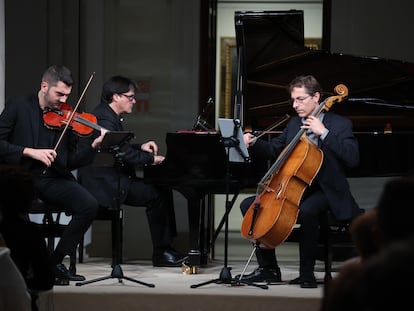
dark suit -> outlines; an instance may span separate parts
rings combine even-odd
[[[98,207],[98,202],[90,193],[77,182],[71,171],[91,161],[94,153],[90,145],[85,144],[82,150],[78,148],[78,137],[71,131],[66,133],[57,149],[57,156],[53,165],[46,169],[43,163],[23,156],[24,147],[53,149],[61,132],[60,130],[53,130],[44,126],[43,113],[39,106],[37,96],[33,95],[28,97],[19,97],[8,99],[4,110],[0,116],[0,160],[6,163],[19,164],[29,169],[35,175],[35,189],[40,199],[51,203],[72,216],[71,220],[57,245],[55,253],[55,260],[61,261],[64,256],[72,253],[95,217]]]
[[[350,120],[330,112],[324,115],[323,123],[330,132],[320,144],[320,148],[324,155],[321,167],[313,183],[305,192],[300,203],[298,220],[301,225],[300,254],[300,262],[301,274],[313,272],[315,262],[318,239],[318,230],[320,214],[329,208],[338,220],[348,220],[359,213],[359,209],[351,193],[344,171],[344,166],[355,167],[359,162],[359,154],[358,143],[352,132],[352,124]],[[258,156],[274,160],[280,153],[292,140],[299,131],[302,124],[301,118],[294,116],[281,134],[270,141],[258,140],[250,149],[253,158]],[[270,252],[264,250],[258,257],[259,264],[263,266],[271,266],[276,264],[274,258],[270,257]],[[255,198],[247,198],[241,205],[243,215]]]
[[[146,212],[149,224],[154,250],[156,252],[170,247],[172,243],[173,238],[176,234],[175,219],[173,207],[173,200],[171,190],[158,188],[152,185],[144,183],[142,178],[136,177],[136,169],[145,165],[153,163],[154,159],[153,154],[142,151],[139,146],[135,147],[127,142],[125,145],[121,146],[121,160],[120,173],[118,170],[119,166],[107,167],[96,165],[89,165],[80,169],[78,176],[80,182],[85,187],[96,197],[101,205],[115,207],[117,204],[118,195],[121,203],[133,206],[147,206]],[[97,118],[99,125],[110,131],[124,131],[123,126],[121,121],[122,117],[118,116],[106,103],[102,103],[95,108],[92,112]]]

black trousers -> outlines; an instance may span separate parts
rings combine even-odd
[[[77,246],[83,238],[85,233],[92,223],[96,216],[98,209],[98,202],[89,192],[74,179],[70,179],[61,177],[44,177],[36,179],[35,186],[39,198],[52,204],[72,217],[65,229],[52,257],[56,264],[62,261],[65,256],[71,254],[75,251]]]
[[[176,225],[172,191],[169,189],[155,186],[151,184],[145,184],[142,178],[132,178],[131,181],[129,191],[124,202],[125,204],[133,206],[146,206],[146,213],[150,230],[154,253],[161,252],[172,245],[173,239],[176,235]]]
[[[300,275],[304,275],[313,273],[317,254],[317,249],[319,237],[319,229],[320,215],[330,207],[325,196],[321,190],[318,189],[311,192],[305,193],[299,207],[299,211],[298,222],[301,226],[300,233],[299,247],[300,261]],[[257,260],[260,267],[275,267],[278,265],[275,251],[274,249],[266,249],[256,248],[256,254]],[[244,216],[245,214],[252,204],[256,197],[254,196],[244,199],[241,203],[240,208]]]

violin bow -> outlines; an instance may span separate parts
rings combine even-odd
[[[78,100],[78,101],[68,119],[68,121],[63,129],[63,130],[53,150],[56,151],[62,140],[64,135],[65,135],[69,126],[73,120],[76,112],[80,104],[80,103],[84,96],[95,74],[95,72],[93,72],[90,77],[85,86],[82,93]]]

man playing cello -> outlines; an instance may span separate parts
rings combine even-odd
[[[344,171],[344,167],[356,167],[359,163],[359,151],[357,141],[353,134],[351,121],[332,112],[325,112],[315,116],[314,113],[319,107],[322,91],[318,81],[311,75],[296,77],[289,85],[288,89],[290,93],[292,106],[298,115],[291,119],[281,134],[270,141],[256,140],[255,136],[249,133],[244,134],[244,141],[253,159],[258,155],[262,158],[275,160],[284,149],[293,139],[300,130],[305,130],[309,140],[319,147],[323,153],[322,163],[311,185],[307,187],[300,201],[299,208],[298,221],[301,225],[299,245],[300,261],[299,277],[289,282],[291,284],[297,284],[304,288],[316,288],[317,284],[314,273],[319,235],[319,225],[320,215],[329,209],[337,220],[350,220],[358,213],[359,209],[351,193]],[[242,280],[252,282],[281,282],[281,273],[278,265],[274,248],[262,248],[260,246],[255,249],[259,267],[249,274],[242,276]],[[244,216],[254,202],[256,195],[243,200],[240,207]],[[236,275],[236,279],[241,277]]]

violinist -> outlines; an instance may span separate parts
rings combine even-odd
[[[146,207],[146,214],[149,225],[153,248],[152,262],[155,267],[181,267],[186,257],[173,248],[173,239],[176,233],[173,199],[171,190],[144,183],[143,179],[136,176],[136,170],[145,165],[158,165],[164,160],[164,156],[158,154],[158,146],[155,141],[150,140],[144,143],[135,145],[127,143],[122,146],[122,168],[120,175],[115,167],[103,167],[91,165],[81,168],[78,172],[79,181],[94,195],[103,206],[111,206],[117,202],[113,198],[119,198],[121,203],[131,206]],[[132,80],[122,76],[114,76],[104,83],[101,98],[101,103],[96,106],[92,112],[96,117],[100,125],[110,131],[124,131],[123,123],[124,115],[132,113],[136,100],[137,84]]]
[[[275,160],[282,151],[302,128],[304,129],[309,140],[320,148],[323,153],[322,163],[311,185],[306,188],[299,205],[298,223],[300,224],[299,252],[300,256],[299,277],[290,281],[289,284],[296,284],[303,288],[316,288],[317,284],[314,272],[319,234],[319,220],[321,215],[329,209],[337,220],[350,220],[360,211],[351,193],[350,188],[344,173],[344,166],[353,167],[357,166],[359,162],[359,150],[357,141],[353,134],[351,121],[332,112],[323,112],[317,118],[313,113],[319,106],[322,94],[322,90],[317,80],[311,75],[295,77],[288,86],[291,104],[297,115],[291,119],[281,134],[270,141],[258,140],[251,134],[247,133],[244,136],[244,141],[253,159],[257,157]],[[263,282],[274,283],[281,282],[281,275],[276,256],[275,250],[258,246],[255,251],[259,267],[249,274],[243,275],[242,280],[253,282]],[[244,216],[255,200],[255,196],[243,200],[240,207]],[[241,277],[236,275],[236,279]]]
[[[55,285],[67,285],[71,281],[81,281],[85,279],[82,275],[71,274],[63,263],[64,257],[74,252],[96,215],[98,208],[98,202],[86,189],[79,184],[72,173],[73,170],[92,161],[95,147],[96,149],[104,136],[100,134],[94,141],[80,149],[78,143],[81,138],[69,130],[63,138],[60,131],[44,125],[44,113],[51,109],[59,109],[67,100],[72,90],[73,82],[70,70],[64,66],[54,65],[46,69],[42,76],[38,93],[27,96],[21,96],[9,98],[0,117],[0,161],[5,163],[21,165],[30,171],[34,176],[34,186],[37,198],[53,204],[72,217],[64,232],[51,257],[55,276]],[[59,147],[54,148],[58,140],[62,140]]]

